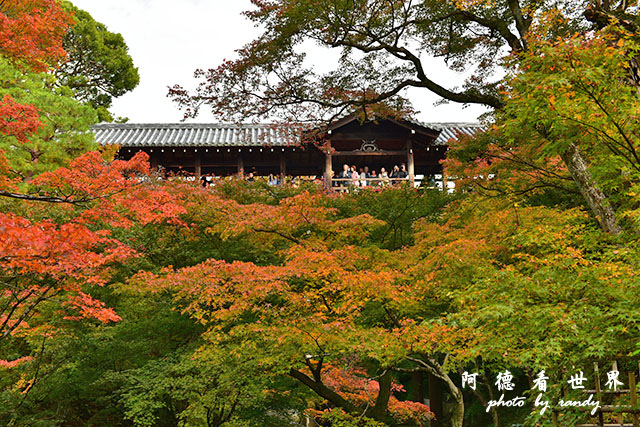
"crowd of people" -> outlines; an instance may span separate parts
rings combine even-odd
[[[332,185],[335,187],[343,187],[351,185],[356,187],[375,186],[382,186],[397,183],[408,178],[409,174],[405,164],[398,165],[394,165],[389,173],[383,166],[378,174],[375,169],[370,171],[368,165],[359,169],[354,165],[343,164],[343,170],[336,176],[332,176]]]
[[[284,177],[279,174],[270,173],[267,177],[259,175],[254,170],[244,174],[239,174],[239,173],[224,175],[216,175],[213,173],[199,175],[200,185],[204,187],[214,186],[217,182],[237,179],[241,179],[249,182],[262,181],[266,181],[269,186],[278,186],[285,182],[294,185],[299,185],[301,181],[307,180],[307,181],[317,179],[314,177],[309,177],[312,179],[305,179],[300,177],[288,176]]]
[[[344,164],[341,172],[337,176],[331,171],[332,187],[352,187],[385,186],[407,180],[409,175],[405,164],[394,165],[389,173],[384,167],[380,168],[379,174],[376,170],[370,170],[367,165],[358,169],[355,165]],[[254,169],[243,175],[235,174],[231,175],[227,178],[236,177],[240,176],[251,183],[257,179],[265,179],[268,184],[272,186],[277,186],[283,183],[283,176],[271,173],[266,177],[258,177]],[[212,185],[217,180],[226,178],[211,173],[206,175],[200,175],[200,184],[205,187]],[[285,178],[287,182],[294,182],[297,178],[291,177]]]

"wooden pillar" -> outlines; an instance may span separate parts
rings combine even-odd
[[[158,168],[158,157],[154,153],[150,153],[150,161],[151,167],[154,171],[155,170]]]
[[[285,153],[281,151],[279,155],[279,164],[280,172],[281,182],[284,182],[286,175],[286,160]]]
[[[443,187],[443,191],[447,194],[449,193],[448,181],[446,175],[445,176],[445,171],[443,166],[441,166],[442,182]],[[444,154],[446,157],[446,148],[444,148]],[[437,151],[436,151],[437,153],[439,152]]]
[[[241,152],[238,152],[237,163],[237,172],[240,177],[244,177],[244,164],[243,157]]]
[[[332,187],[332,155],[328,153],[326,154],[325,155],[325,185],[329,191]]]
[[[618,421],[622,427],[623,425],[624,427],[624,412],[622,412],[618,414]],[[612,366],[612,370],[615,371],[619,371],[617,362],[618,361],[614,360]]]
[[[638,403],[636,381],[635,372],[631,371],[628,374],[628,380],[630,392],[630,401],[631,407],[635,409]],[[640,426],[640,420],[637,413],[633,412],[632,414],[633,426],[636,427]]]
[[[441,383],[439,379],[432,374],[428,374],[429,390],[429,405],[431,410],[437,418],[431,422],[431,427],[439,427],[444,425],[440,420],[442,420],[444,412],[443,407],[443,403],[441,387]]]
[[[596,399],[602,403],[602,392],[600,378],[598,362],[594,362],[595,389],[596,391]],[[598,412],[597,410],[598,422],[598,426],[604,426],[604,418],[603,413],[600,409]]]
[[[425,399],[424,390],[424,376],[423,372],[417,371],[411,373],[412,396],[410,400],[424,404],[424,397]]]
[[[407,140],[406,146],[407,156],[407,169],[409,176],[409,180],[413,188],[415,185],[415,167],[414,162],[413,145],[411,140]]]
[[[201,153],[197,151],[197,148],[195,152],[194,151],[195,161],[195,176],[199,179],[201,175]]]
[[[325,153],[325,169],[324,173],[325,181],[325,185],[327,190],[332,190],[332,166],[331,141],[327,141],[327,147]]]

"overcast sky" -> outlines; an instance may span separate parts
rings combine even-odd
[[[130,54],[139,70],[141,79],[140,84],[135,90],[115,100],[112,111],[118,116],[128,117],[130,121],[140,123],[177,122],[182,119],[182,114],[166,95],[168,87],[176,83],[188,88],[194,84],[193,72],[197,68],[211,68],[217,66],[225,59],[234,59],[234,51],[257,36],[259,31],[240,12],[252,8],[249,0],[126,0],[71,0],[75,5],[89,12],[96,20],[106,24],[110,31],[121,33],[130,49]],[[474,121],[484,110],[478,107],[463,108],[456,104],[433,106],[438,98],[425,90],[415,89],[408,94],[416,108],[422,112],[417,117],[424,121]],[[460,78],[435,61],[429,65],[438,81],[456,84]],[[214,119],[205,109],[195,121],[210,122]],[[330,63],[319,57],[318,64]],[[322,55],[313,54],[315,59]]]

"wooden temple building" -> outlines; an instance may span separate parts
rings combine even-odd
[[[125,159],[142,150],[148,154],[153,167],[162,167],[168,172],[187,174],[198,176],[207,175],[223,176],[253,172],[257,176],[277,175],[323,179],[330,187],[332,178],[342,171],[343,164],[354,165],[358,168],[366,166],[371,170],[379,171],[383,167],[389,172],[394,165],[405,164],[411,181],[425,179],[442,173],[440,162],[445,156],[448,142],[462,135],[473,135],[481,125],[469,123],[423,123],[411,120],[384,119],[362,123],[354,116],[348,116],[331,124],[321,138],[323,144],[293,140],[283,128],[270,125],[240,124],[98,124],[93,129],[98,143],[119,146],[118,156]]]

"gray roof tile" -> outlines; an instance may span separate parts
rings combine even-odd
[[[126,147],[200,146],[210,147],[243,146],[282,146],[295,145],[284,129],[266,124],[187,124],[183,123],[145,124],[123,123],[125,124],[99,124],[92,128],[98,142],[104,145],[116,144]],[[444,145],[451,139],[456,139],[461,134],[472,135],[479,130],[484,129],[482,125],[475,123],[427,123],[410,120],[422,126],[441,131],[435,143],[439,145]]]
[[[410,122],[429,128],[440,131],[440,135],[435,139],[435,144],[440,145],[444,145],[451,139],[457,140],[460,135],[472,135],[479,131],[486,129],[486,126],[478,123],[468,122],[423,122],[415,120],[407,120]]]

